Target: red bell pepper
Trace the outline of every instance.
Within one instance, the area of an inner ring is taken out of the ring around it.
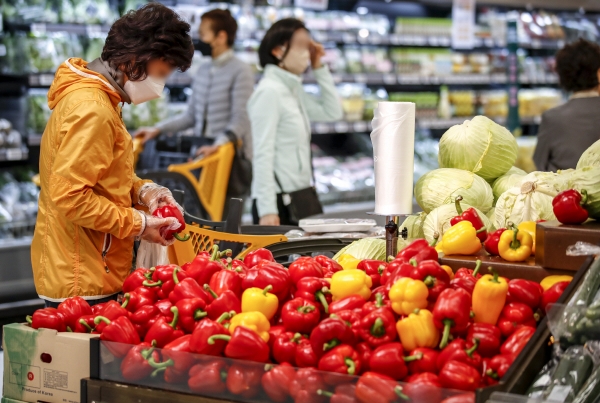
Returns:
[[[318,390],[324,390],[326,386],[320,373],[314,368],[300,368],[297,372],[295,377],[290,384],[290,394],[295,403],[326,403],[327,398],[318,394]]]
[[[484,323],[473,323],[469,328],[467,336],[467,340],[471,341],[477,339],[479,342],[479,346],[476,351],[483,357],[492,357],[498,354],[500,350],[502,335],[500,329],[496,326]],[[472,343],[467,343],[468,348],[472,347]]]
[[[257,396],[261,390],[261,380],[264,373],[264,369],[254,365],[249,365],[242,363],[233,363],[229,369],[227,374],[226,385],[229,392],[244,399],[251,399]]]
[[[463,210],[460,203],[463,199],[462,196],[457,196],[455,200],[455,204],[458,215],[450,220],[451,227],[462,221],[469,221],[477,231],[485,227],[484,224],[476,210],[472,207],[471,207],[464,211]],[[485,228],[484,231],[476,233],[481,242],[485,241],[487,237],[487,233]]]
[[[441,384],[437,375],[433,373],[422,373],[413,375],[406,379],[407,384],[404,387],[404,392],[412,402],[427,403],[439,403],[442,397]]]
[[[441,403],[475,403],[475,394],[471,392],[472,393],[468,393],[457,395],[452,396],[443,400]]]
[[[285,332],[278,335],[274,340],[271,351],[275,362],[282,364],[284,363],[288,363],[295,367],[295,361],[296,351],[298,346],[302,340],[307,340],[299,333]]]
[[[327,280],[320,278],[306,277],[299,280],[296,284],[296,290],[294,294],[295,298],[301,298],[307,301],[317,304],[324,313],[329,314],[329,305],[332,299],[331,294],[328,288],[329,284]]]
[[[112,321],[120,317],[129,317],[129,312],[125,309],[129,302],[128,296],[126,296],[124,301],[122,305],[115,301],[110,301],[106,303],[99,315],[108,319]],[[96,324],[96,330],[101,333],[107,324],[102,321]]]
[[[438,260],[438,254],[434,247],[430,244],[424,239],[417,239],[409,244],[404,248],[396,255],[396,259],[403,263],[408,263],[413,259],[417,264],[423,261],[428,260]]]
[[[306,277],[317,278],[323,278],[324,275],[322,267],[313,258],[309,257],[300,257],[291,264],[288,269],[291,281],[296,284],[302,279]]]
[[[571,282],[565,281],[563,282],[558,282],[553,285],[542,294],[541,304],[541,308],[543,312],[547,311],[548,306],[557,302],[567,287],[568,287]]]
[[[482,274],[480,274],[480,270],[482,262],[481,260],[477,259],[476,261],[476,265],[474,269],[461,268],[457,270],[454,276],[455,280],[457,278],[474,278],[475,280],[479,280],[482,276]]]
[[[409,373],[413,375],[425,373],[437,373],[438,371],[437,362],[439,355],[438,351],[430,348],[417,348],[412,350],[408,356],[409,357],[415,357],[417,358],[408,362],[408,367]]]
[[[177,329],[178,319],[179,321],[179,313],[177,307],[172,307],[171,310],[174,316],[172,321],[169,323],[165,317],[160,317],[149,329],[145,336],[144,341],[148,343],[153,343],[155,340],[157,348],[162,348],[167,344],[183,335],[183,331]]]
[[[156,362],[160,359],[158,353],[153,346],[147,343],[142,343],[131,348],[121,363],[120,368],[124,380],[131,382],[143,379],[150,375],[155,369],[147,362],[152,357]]]
[[[450,281],[450,285],[449,288],[456,290],[461,289],[466,291],[472,296],[475,285],[478,281],[475,277],[471,276],[472,277],[456,277]]]
[[[219,397],[227,390],[225,382],[227,375],[227,368],[225,360],[221,359],[217,359],[208,363],[198,364],[192,367],[189,372],[188,386],[192,392]]]
[[[173,230],[161,228],[160,231],[161,235],[164,239],[169,240],[174,237],[180,241],[188,241],[191,235],[187,234],[183,237],[177,235],[184,230],[186,226],[186,224],[182,213],[176,206],[166,205],[155,210],[152,214],[157,217],[164,218],[175,218],[179,221],[179,226],[177,229]]]
[[[398,333],[396,329],[396,319],[390,308],[380,308],[368,314],[361,319],[358,328],[358,332],[361,339],[368,343],[371,347],[376,348],[380,346],[396,340]]]
[[[486,372],[486,375],[494,379],[498,380],[502,379],[514,361],[514,357],[503,355],[497,355],[489,361],[489,367]]]
[[[63,316],[66,326],[73,330],[78,322],[79,318],[85,315],[91,315],[92,311],[90,306],[86,300],[79,296],[78,296],[68,298],[60,303],[58,307],[58,310]]]
[[[488,234],[487,238],[483,244],[485,249],[487,253],[493,256],[499,256],[499,251],[498,246],[502,233],[507,230],[504,228],[500,228],[493,232]]]
[[[129,301],[125,308],[130,312],[134,312],[141,308],[141,307],[155,304],[157,301],[157,291],[151,288],[142,286],[130,292],[125,294],[126,297],[129,296]]]
[[[188,377],[188,372],[195,363],[195,358],[190,351],[190,345],[191,335],[184,335],[165,345],[161,351],[162,357],[164,361],[172,361],[173,365],[171,365],[166,368],[164,378],[167,383],[181,383],[186,381]],[[151,360],[148,364],[153,365]]]
[[[207,305],[206,309],[209,319],[215,320],[225,313],[228,313],[233,311],[237,313],[241,313],[241,302],[237,295],[233,291],[229,290],[224,291],[221,295],[217,295],[206,283],[203,288],[215,299],[211,303]]]
[[[159,299],[167,299],[169,295],[175,287],[175,283],[173,280],[173,274],[176,269],[180,269],[177,265],[169,264],[171,265],[156,266],[154,273],[152,275],[152,279],[155,283],[147,283],[144,285],[148,287],[152,286],[156,286],[160,283],[160,287],[157,291],[157,295]],[[185,278],[190,277],[188,273],[182,270],[178,270],[176,275],[179,281],[183,281]]]
[[[226,268],[219,259],[220,252],[216,244],[213,249],[210,257],[203,256],[199,255],[195,257],[186,270],[187,276],[195,280],[201,287],[205,284],[209,284],[211,279],[214,274]]]
[[[73,332],[78,333],[92,333],[95,329],[95,324],[94,322],[96,315],[90,314],[92,315],[85,315],[83,316],[77,321],[73,330]]]
[[[157,321],[161,314],[159,309],[154,305],[148,305],[140,308],[135,312],[130,314],[130,319],[140,337],[140,340],[144,338],[149,328]]]
[[[249,252],[244,259],[244,263],[248,268],[252,268],[256,265],[263,260],[266,260],[271,262],[275,262],[272,252],[264,248],[261,248],[254,251]]]
[[[207,316],[206,307],[206,302],[201,298],[190,298],[188,299],[183,299],[177,302],[175,306],[177,307],[179,315],[179,325],[186,333],[192,333],[198,321],[199,321]]]
[[[220,295],[228,290],[234,293],[236,296],[241,297],[242,291],[242,276],[239,274],[242,270],[241,268],[239,272],[233,269],[224,269],[212,275],[209,284],[210,288],[216,293],[214,294]]]
[[[288,363],[283,363],[283,364],[275,366],[267,364],[265,367],[266,371],[263,375],[261,379],[262,388],[272,401],[279,403],[285,403],[290,396],[290,386],[296,375],[296,372],[293,366]]]
[[[508,286],[508,292],[506,301],[507,303],[516,302],[528,305],[533,311],[537,310],[540,306],[543,290],[540,284],[536,282],[522,279],[514,279],[509,281]]]
[[[498,320],[497,325],[504,337],[510,336],[515,330],[521,326],[525,326],[536,327],[537,323],[533,310],[527,305],[519,302],[512,302],[505,305]]]
[[[271,326],[268,332],[269,333],[269,337],[268,344],[272,352],[273,345],[275,338],[279,336],[281,334],[286,332],[285,326],[281,325],[274,325],[276,326]]]
[[[320,322],[313,330],[310,335],[310,342],[315,353],[319,357],[329,350],[340,344],[353,344],[355,338],[351,328],[342,319],[336,318],[329,318]]]
[[[66,326],[64,317],[56,308],[52,308],[47,308],[39,309],[34,312],[33,317],[27,316],[27,321],[33,329],[43,328],[56,330],[60,332],[66,332]]]
[[[347,383],[336,386],[333,393],[325,390],[318,390],[317,392],[320,396],[324,396],[329,398],[329,403],[357,403],[359,402],[356,397],[356,385]]]
[[[439,380],[442,386],[445,388],[455,389],[469,391],[475,391],[479,386],[481,378],[479,371],[471,366],[463,362],[453,361],[452,360],[447,362],[441,369],[439,375]]]
[[[124,357],[129,351],[132,345],[140,344],[140,339],[133,325],[127,317],[123,316],[117,318],[111,321],[107,318],[102,316],[97,316],[94,322],[97,325],[102,322],[106,324],[100,335],[100,339],[104,341],[118,343],[123,343],[121,344],[107,344],[107,348],[118,358]]]
[[[512,333],[504,342],[501,347],[500,351],[502,355],[510,356],[514,358],[517,357],[527,344],[535,332],[536,330],[534,327],[522,326]]]
[[[563,224],[569,224],[574,225],[581,224],[587,220],[589,216],[588,212],[585,208],[588,198],[587,191],[584,189],[580,192],[574,189],[570,189],[561,192],[555,196],[552,202],[554,214],[559,222]]]
[[[402,265],[408,264],[402,260],[396,259],[389,263],[388,264],[382,273],[380,279],[380,284],[387,286],[391,279],[399,270]]]
[[[371,278],[372,282],[372,288],[378,288],[381,284],[381,276],[385,270],[388,264],[387,262],[376,260],[370,260],[366,259],[368,260],[363,260],[358,264],[357,269],[362,270]]]
[[[324,255],[320,255],[314,258],[320,264],[323,269],[325,279],[326,278],[331,278],[336,272],[344,270],[343,268],[339,263],[332,259]]]
[[[440,348],[445,348],[448,343],[451,330],[459,333],[465,331],[470,323],[471,301],[471,295],[466,291],[462,289],[446,289],[440,293],[432,312],[435,325],[438,329],[443,330],[443,335],[440,344]]]
[[[423,356],[419,355],[416,355],[408,357],[404,357],[404,350],[401,344],[397,342],[383,345],[375,349],[370,359],[369,366],[371,372],[374,372],[387,375],[397,380],[402,380],[408,375],[408,369],[406,363],[417,360]]]
[[[311,367],[316,368],[318,364],[318,358],[312,347],[309,340],[301,340],[297,347],[295,356],[295,360],[296,366],[302,368]]]
[[[447,362],[456,361],[464,363],[471,366],[479,371],[482,369],[482,358],[476,351],[479,343],[476,338],[471,347],[469,347],[466,341],[462,339],[456,339],[441,351],[438,357],[437,364],[438,370],[441,370],[445,366]]]
[[[154,304],[155,307],[159,310],[161,315],[165,317],[169,321],[173,319],[174,315],[171,309],[173,305],[170,300],[166,299],[164,299]]]
[[[329,306],[329,313],[332,314],[347,310],[361,310],[367,301],[359,295],[352,295],[345,298],[332,302]]]
[[[297,332],[305,334],[309,334],[318,324],[321,316],[320,311],[315,304],[302,298],[296,298],[289,301],[284,304],[281,311],[281,317],[283,325],[288,332]]]
[[[447,272],[441,267],[437,261],[429,260],[419,263],[411,272],[408,276],[409,277],[414,279],[423,281],[427,286],[429,290],[428,301],[435,303],[440,295],[450,284],[450,278]]]
[[[138,268],[126,278],[123,284],[122,291],[125,293],[131,292],[139,287],[141,287],[146,283],[152,282],[152,275],[155,269]]]
[[[187,278],[181,281],[177,278],[177,274],[180,269],[176,268],[173,273],[173,281],[175,284],[175,286],[171,292],[168,297],[171,302],[175,304],[179,301],[184,299],[199,298],[205,301],[206,304],[212,302],[211,296],[205,292],[203,288],[192,278]]]
[[[366,372],[360,377],[356,387],[356,396],[360,403],[390,403],[395,402],[399,397],[403,400],[408,400],[408,396],[403,393],[402,389],[392,377],[373,372]]]
[[[388,297],[386,301],[386,294],[384,290],[380,289],[375,289],[372,293],[371,301],[365,303],[362,308],[361,313],[363,315],[367,315],[372,312],[379,309],[386,309],[393,313],[391,309],[391,302]]]
[[[236,359],[259,362],[268,362],[270,354],[269,348],[265,341],[256,333],[244,327],[237,326],[231,336],[219,334],[210,336],[208,340],[208,344],[214,344],[219,341],[226,341],[227,345],[224,352],[226,357]]]
[[[363,343],[358,343],[355,347],[355,349],[358,354],[362,364],[362,368],[363,372],[370,371],[370,360],[372,356],[373,351],[369,345],[365,342],[361,342]]]
[[[97,316],[100,315],[100,314],[106,305],[106,303],[98,303],[100,304],[93,305],[91,306],[92,312],[92,314]]]
[[[356,310],[344,310],[346,311],[341,311],[330,315],[330,318],[337,318],[343,320],[350,328],[354,336],[354,342],[361,340],[360,332],[360,328],[361,316],[360,311]]]
[[[339,345],[323,355],[319,361],[318,368],[319,370],[337,373],[347,375],[358,375],[361,370],[361,362],[358,354],[350,345]],[[326,380],[327,384],[332,382]]]
[[[214,342],[209,344],[210,337],[217,335],[229,335],[228,331],[221,323],[226,320],[230,319],[233,315],[230,313],[225,313],[215,321],[208,319],[204,319],[197,324],[192,334],[192,337],[190,341],[190,351],[197,354],[216,356],[221,355],[225,348],[226,342],[222,340],[214,340]]]
[[[277,296],[279,301],[284,301],[288,299],[291,283],[290,277],[286,268],[277,263],[272,262],[268,262],[250,269],[242,282],[242,289],[244,290],[254,287],[263,289],[270,285],[273,287],[271,293]]]

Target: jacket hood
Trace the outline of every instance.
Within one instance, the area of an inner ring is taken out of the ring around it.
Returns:
[[[116,88],[101,74],[87,68],[88,63],[82,59],[76,58],[72,58],[65,61],[58,69],[53,82],[48,92],[48,105],[51,110],[54,109],[60,100],[73,91],[84,88],[94,88],[102,90],[106,92],[114,106],[121,102],[121,96]]]

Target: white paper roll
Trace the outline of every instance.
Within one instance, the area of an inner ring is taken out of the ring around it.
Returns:
[[[381,215],[395,215],[412,214],[413,196],[414,152],[415,118],[415,104],[408,102],[380,102],[374,112],[371,137],[374,155],[375,191],[375,213]]]

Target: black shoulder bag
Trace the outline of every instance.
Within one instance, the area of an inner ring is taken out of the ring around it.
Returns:
[[[234,146],[235,152],[232,164],[230,176],[228,185],[227,194],[228,197],[244,197],[248,195],[252,181],[252,162],[246,158],[242,150],[242,141],[238,139],[233,132],[227,130],[226,134]]]
[[[323,213],[322,206],[318,198],[316,190],[314,187],[310,187],[292,192],[288,193],[284,192],[283,188],[275,173],[275,180],[282,192],[284,206],[288,210],[291,221],[297,223],[302,219]]]

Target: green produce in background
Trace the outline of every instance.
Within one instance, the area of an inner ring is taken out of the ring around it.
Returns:
[[[336,260],[341,256],[345,254],[350,255],[359,260],[372,259],[386,261],[386,243],[384,239],[376,238],[364,238],[353,242],[349,245],[345,247],[336,254],[332,259]]]
[[[493,196],[492,189],[486,181],[474,173],[464,170],[448,168],[441,168],[429,172],[421,177],[417,182],[414,191],[416,201],[426,214],[434,209],[445,204],[453,204],[457,196],[461,195],[465,203],[478,209],[486,214],[492,207],[493,203]]]
[[[403,228],[406,228],[408,232],[407,237],[409,240],[422,238],[426,237],[424,235],[423,228],[424,222],[428,214],[421,212],[421,213],[407,217],[403,223],[399,225],[399,229],[401,232]]]
[[[27,122],[27,129],[29,134],[41,135],[44,131],[48,120],[49,120],[51,112],[47,104],[47,92],[43,91],[32,91],[28,94],[27,103],[28,107]]]
[[[518,185],[524,179],[522,178],[528,174],[521,169],[516,167],[512,167],[507,173],[501,176],[494,181],[492,187],[494,199],[494,205],[500,196],[506,191],[513,187]]]
[[[495,179],[506,173],[514,164],[517,158],[518,147],[515,138],[508,130],[486,117],[482,116],[477,116],[470,120],[466,120],[463,124],[453,126],[442,136],[439,146],[439,163],[442,168],[457,168],[473,172],[487,180]]]
[[[579,160],[576,168],[579,169],[592,166],[600,166],[600,140],[598,140],[589,147],[582,155]]]
[[[569,176],[569,183],[567,188],[573,188],[579,191],[585,189],[588,194],[588,199],[585,205],[585,207],[589,214],[590,218],[600,220],[600,166],[590,166],[575,170],[570,170],[562,175]]]
[[[425,239],[430,243],[434,242],[436,232],[439,236],[439,239],[442,239],[444,233],[451,227],[450,220],[454,217],[458,215],[455,204],[445,204],[433,210],[427,216],[424,223],[423,228]],[[488,232],[490,232],[494,230],[492,223],[482,211],[475,209],[483,222]],[[461,207],[465,210],[472,207],[466,203],[461,202]]]

